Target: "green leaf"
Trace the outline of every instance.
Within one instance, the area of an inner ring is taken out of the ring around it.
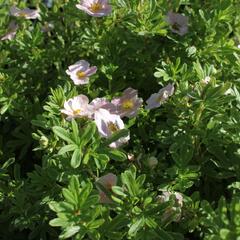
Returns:
[[[110,233],[114,232],[122,228],[127,226],[129,223],[130,219],[126,216],[123,214],[119,214],[121,215],[118,215],[111,220],[111,222],[106,221],[102,227],[105,232]]]
[[[94,157],[95,163],[98,169],[105,169],[106,166],[110,159],[109,159],[108,155],[104,154],[95,154]]]
[[[59,137],[69,143],[75,144],[73,143],[75,143],[71,137],[71,135],[64,129],[60,127],[56,126],[54,127],[53,128],[53,132]]]
[[[71,161],[71,166],[74,168],[76,168],[80,166],[81,162],[81,150],[79,149],[75,149],[75,150],[72,156]]]
[[[159,234],[159,239],[164,240],[176,240],[172,237],[171,236],[171,235],[167,233],[167,232],[160,228],[157,230],[158,236]]]
[[[153,228],[155,229],[158,225],[154,219],[150,216],[151,217],[145,218],[145,223],[148,227]]]
[[[79,181],[77,176],[73,175],[70,180],[69,187],[68,187],[71,192],[76,192],[77,196],[80,192],[79,190],[80,188],[80,186]]]
[[[59,211],[62,212],[72,212],[74,210],[74,206],[71,204],[67,202],[60,202],[58,206],[59,207]]]
[[[222,96],[231,86],[232,84],[229,82],[227,82],[221,85],[222,86],[214,87],[214,88],[209,86],[209,87],[206,92],[206,99],[210,99],[208,100],[211,101],[215,98]]]
[[[81,226],[70,226],[66,228],[59,237],[60,239],[64,239],[69,238],[76,234],[78,231],[79,233],[80,227]]]
[[[87,183],[82,189],[80,194],[79,195],[78,200],[79,204],[79,208],[81,208],[84,204],[88,198],[88,197],[90,194],[92,190],[92,185],[91,183]]]
[[[56,219],[52,219],[49,223],[50,226],[57,227],[61,227],[62,226],[63,227],[68,225],[68,221],[67,223],[66,219],[58,218],[54,218]]]
[[[224,240],[232,239],[230,238],[231,234],[231,231],[228,229],[221,229],[220,231],[220,235],[221,239],[226,239]]]
[[[7,111],[10,106],[10,104],[7,104],[3,106],[0,110],[0,115],[2,115]]]
[[[87,165],[90,158],[90,153],[88,152],[86,152],[83,159],[83,164],[86,165]]]
[[[95,123],[89,123],[86,128],[85,128],[82,136],[81,137],[81,146],[83,146],[87,144],[94,136],[96,130],[96,126]]]
[[[2,165],[2,169],[6,169],[15,162],[15,158],[11,158],[9,159]]]
[[[186,167],[190,160],[192,159],[194,151],[194,145],[193,145],[191,137],[184,135],[175,138],[175,143],[174,143],[171,145],[169,150],[172,156],[172,157],[178,166],[182,167]]]
[[[139,187],[143,186],[146,178],[146,175],[144,174],[140,176],[136,179],[136,183],[137,183]]]
[[[62,155],[66,153],[66,152],[73,151],[78,147],[76,144],[68,144],[70,145],[66,145],[61,148],[58,152],[59,155]]]
[[[64,188],[62,191],[63,195],[67,202],[68,202],[74,205],[78,205],[77,204],[74,194],[70,191],[68,189]]]
[[[72,127],[73,133],[72,132],[73,138],[74,140],[77,145],[80,143],[79,131],[78,126],[75,120],[74,119],[70,122],[72,123]]]
[[[120,196],[125,197],[127,196],[124,192],[123,188],[119,186],[113,186],[112,189],[113,193],[114,193]]]
[[[99,219],[97,220],[96,220],[90,223],[88,226],[89,229],[95,229],[100,227],[105,221],[104,219]]]
[[[121,161],[121,162],[126,160],[127,158],[126,154],[123,152],[119,150],[115,149],[111,150],[109,150],[106,154],[112,159],[117,161]]]
[[[131,196],[136,196],[138,192],[139,188],[138,187],[135,178],[136,180],[136,167],[134,166],[130,166],[132,167],[128,170],[127,170],[123,173],[121,175],[122,182],[125,184]]]
[[[135,224],[132,224],[128,232],[128,233],[130,236],[134,236],[140,229],[141,228],[142,228],[145,222],[143,217],[139,219],[138,219],[133,223]]]
[[[49,208],[53,211],[58,213],[62,212],[66,213],[67,212],[72,213],[74,209],[74,208],[73,204],[67,203],[69,202],[63,202],[65,201],[59,202],[52,201],[48,204],[49,206]]]
[[[118,140],[123,137],[127,137],[129,134],[129,130],[125,129],[122,129],[118,131],[113,134],[112,135],[111,137],[107,139],[104,143],[104,146],[107,146],[113,142],[117,141]]]

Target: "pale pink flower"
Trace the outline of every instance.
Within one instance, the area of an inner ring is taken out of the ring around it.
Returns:
[[[111,13],[112,7],[108,4],[108,0],[81,0],[81,2],[75,6],[79,9],[82,10],[88,14],[95,17],[100,17],[105,16]]]
[[[8,31],[5,35],[1,36],[0,40],[13,40],[15,37],[17,32],[18,26],[15,21],[11,21],[8,27]]]
[[[184,206],[183,205],[183,197],[181,193],[177,192],[163,191],[162,195],[158,196],[158,200],[161,202],[165,202],[169,201],[171,196],[174,195],[174,196],[176,200],[176,205],[180,207]]]
[[[90,65],[87,61],[83,60],[80,60],[74,64],[69,66],[67,71],[66,72],[70,77],[73,81],[75,85],[79,85],[86,84],[89,82],[89,77],[97,72],[97,68],[96,66],[90,67]]]
[[[89,102],[89,100],[87,96],[83,95],[80,95],[70,99],[64,103],[64,109],[61,110],[61,114],[62,113],[67,115],[67,120],[71,120],[75,118],[86,117],[90,117],[92,114],[92,107],[88,104]]]
[[[211,79],[210,76],[206,76],[203,80],[202,78],[202,82],[205,84],[208,84],[209,83]]]
[[[162,203],[167,202],[169,201],[172,195],[174,195],[175,199],[175,203],[173,207],[169,208],[166,209],[163,215],[163,221],[164,221],[174,214],[175,216],[175,220],[173,221],[178,222],[180,220],[181,216],[181,211],[180,213],[176,215],[177,208],[181,210],[181,209],[183,206],[183,197],[181,193],[175,192],[164,191],[161,195],[157,197],[158,201]]]
[[[13,5],[10,9],[10,15],[17,17],[22,17],[26,19],[35,19],[40,17],[40,13],[39,10],[35,10],[27,8],[23,9],[22,10],[14,6]]]
[[[171,12],[168,12],[166,20],[170,24],[172,32],[179,34],[181,36],[185,35],[188,31],[188,17],[185,16],[177,13],[174,13],[170,11]]]
[[[94,111],[93,113],[100,109],[101,108],[108,110],[110,113],[114,114],[116,112],[116,108],[115,105],[110,102],[105,98],[95,98],[95,99],[91,101],[90,105],[93,107],[93,111]]]
[[[110,191],[111,191],[113,186],[116,186],[117,182],[117,176],[112,173],[108,173],[107,175],[100,177],[97,181],[97,183],[101,185],[105,190]],[[104,193],[97,185],[97,189],[99,190],[100,202],[101,203],[110,203],[114,202]]]
[[[124,129],[124,124],[119,115],[111,114],[108,110],[100,108],[99,110],[95,112],[94,116],[95,122],[97,126],[99,133],[102,137],[107,138],[111,137],[113,133],[114,133],[122,129]],[[109,146],[113,148],[116,148],[127,142],[130,138],[128,135],[127,137],[123,137],[114,142],[112,142]]]
[[[124,90],[123,94],[121,97],[115,98],[111,101],[116,107],[116,114],[121,116],[122,117],[126,116],[127,117],[131,118],[136,116],[138,111],[141,106],[143,101],[142,99],[138,97],[138,91],[132,88],[126,88],[128,89]]]
[[[168,84],[167,86],[159,90],[159,92],[157,93],[152,94],[148,100],[146,101],[147,105],[145,108],[147,110],[154,109],[152,108],[157,108],[169,98],[169,96],[172,96],[174,92],[174,85],[172,84]]]

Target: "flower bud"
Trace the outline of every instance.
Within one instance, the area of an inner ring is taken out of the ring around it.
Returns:
[[[41,138],[39,140],[40,146],[45,149],[46,148],[47,148],[49,142],[47,137],[43,136],[41,136]]]
[[[158,161],[156,157],[153,156],[151,157],[147,160],[148,166],[152,169],[156,167],[158,163]]]

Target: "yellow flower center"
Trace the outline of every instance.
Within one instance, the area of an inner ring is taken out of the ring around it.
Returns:
[[[181,26],[177,23],[175,23],[172,25],[172,29],[176,30],[177,32],[179,30]]]
[[[108,129],[113,133],[119,130],[118,126],[112,122],[109,122],[107,125]]]
[[[163,94],[162,94],[158,97],[156,98],[156,102],[160,102],[160,103],[165,101],[166,99],[167,97],[168,99],[168,92],[166,91],[164,91]]]
[[[163,101],[163,99],[164,101],[163,96],[158,96],[160,97],[156,98],[156,102],[158,103]]]
[[[122,108],[125,110],[129,110],[133,108],[134,106],[134,104],[132,100],[124,100],[122,104]]]
[[[79,70],[79,72],[78,70],[76,74],[79,79],[80,79],[86,76],[85,72]]]
[[[74,116],[75,115],[79,115],[81,111],[80,109],[77,109],[73,111]]]
[[[102,7],[100,3],[93,3],[90,8],[92,12],[95,12],[93,13],[97,12],[102,9]]]
[[[26,17],[28,15],[26,13],[22,12],[20,12],[19,15],[21,17]]]

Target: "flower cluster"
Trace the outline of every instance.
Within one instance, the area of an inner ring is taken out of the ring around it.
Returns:
[[[109,15],[111,13],[112,9],[111,5],[109,5],[108,0],[81,0],[75,7],[85,12],[89,15],[95,17],[101,17]],[[66,71],[68,75],[70,75],[72,79],[76,85],[87,84],[89,76],[95,73],[97,69],[96,67],[90,67],[86,61],[82,60],[78,62],[68,67],[70,68]],[[180,14],[169,11],[166,17],[166,21],[170,25],[172,32],[176,33],[182,36],[188,32],[188,17],[184,16]],[[10,16],[18,17],[26,19],[35,19],[40,18],[40,13],[39,9],[30,9],[28,8],[20,9],[13,5],[10,9]],[[12,21],[9,26],[6,34],[0,37],[0,40],[12,40],[16,35],[18,27],[16,23]],[[43,31],[48,31],[52,28],[52,24],[44,23],[46,24],[42,27]],[[46,1],[47,8],[52,6],[52,1]]]
[[[75,118],[80,118],[84,117],[95,121],[97,127],[99,132],[100,136],[104,138],[109,138],[116,132],[124,128],[124,121],[120,118],[126,117],[131,118],[136,117],[143,102],[142,98],[138,98],[138,91],[130,87],[123,91],[122,96],[114,98],[110,101],[105,98],[98,98],[94,99],[89,103],[88,97],[84,95],[80,95],[65,101],[64,105],[64,109],[61,110],[61,113],[67,115],[66,120],[71,120]],[[96,73],[97,69],[97,66],[90,67],[90,64],[85,60],[80,60],[74,64],[69,66],[66,72],[70,77],[76,85],[88,84],[90,76]],[[149,99],[146,101],[147,103],[146,109],[151,109],[159,107],[162,103],[166,101],[168,97],[172,95],[174,91],[174,87],[173,84],[168,84],[167,86],[159,90],[159,92],[151,95]],[[110,144],[110,147],[116,148],[127,142],[130,138],[128,135],[127,137],[123,137],[114,142]]]
[[[86,118],[94,120],[97,126],[100,135],[105,138],[109,138],[114,133],[124,128],[124,123],[122,119],[124,117],[133,118],[131,117],[136,117],[143,102],[142,98],[139,98],[137,90],[130,87],[123,91],[122,96],[116,97],[109,101],[105,98],[98,98],[94,99],[89,103],[88,97],[82,94],[68,100],[64,104],[64,109],[61,110],[61,113],[65,114],[67,120],[71,120],[75,118]],[[97,72],[97,66],[92,66],[85,60],[80,60],[72,65],[70,65],[66,71],[75,85],[81,85],[88,84],[90,77]],[[111,13],[112,7],[108,4],[108,0],[83,0],[75,6],[81,10],[92,16],[97,17],[105,16]],[[159,92],[152,94],[146,102],[147,104],[145,108],[147,110],[159,107],[163,103],[173,94],[174,90],[173,84],[168,84],[167,86],[159,90]],[[172,27],[172,31],[182,35],[187,32],[187,17],[169,12],[167,20]],[[35,19],[40,17],[39,9],[35,10],[27,8],[20,9],[13,5],[10,9],[10,16],[19,17],[26,19]],[[1,37],[1,40],[11,40],[15,37],[18,27],[15,21],[11,21],[7,33]],[[120,146],[129,140],[129,136],[117,140],[109,145],[115,148]]]

